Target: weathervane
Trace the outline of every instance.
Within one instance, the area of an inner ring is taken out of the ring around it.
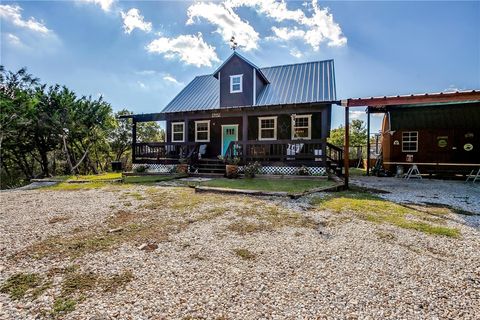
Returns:
[[[235,41],[235,37],[233,35],[230,40],[231,45],[230,45],[232,50],[235,51],[238,45],[239,44]]]

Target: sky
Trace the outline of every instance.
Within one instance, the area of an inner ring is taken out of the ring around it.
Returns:
[[[117,110],[126,108],[136,113],[160,112],[177,93],[197,75],[210,74],[231,54],[229,39],[234,35],[241,54],[260,67],[329,59],[335,60],[337,96],[338,100],[347,98],[475,89],[480,89],[480,1],[440,1],[319,1],[315,0],[289,1],[266,0],[261,2],[252,0],[198,1],[127,1],[105,0],[39,1],[2,1],[0,5],[1,33],[0,63],[13,72],[24,66],[44,83],[65,85],[80,95],[102,96]],[[343,108],[335,106],[331,127],[337,127],[343,123]],[[365,119],[364,108],[357,108],[351,111],[351,118]],[[381,117],[372,118],[372,132],[379,130]]]

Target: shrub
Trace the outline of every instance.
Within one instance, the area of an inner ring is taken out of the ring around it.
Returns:
[[[250,178],[254,178],[256,174],[257,174],[260,172],[261,166],[259,162],[252,162],[254,163],[250,163],[245,166],[244,171],[245,177]]]
[[[137,166],[134,170],[134,172],[141,173],[146,172],[149,167],[149,166],[144,165],[141,165]]]
[[[307,166],[303,165],[297,170],[297,174],[303,176],[307,176],[312,174],[310,172]]]

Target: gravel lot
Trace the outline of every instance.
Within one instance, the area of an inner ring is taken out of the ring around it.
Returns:
[[[354,185],[382,190],[389,192],[388,194],[382,194],[381,197],[391,201],[402,203],[431,203],[442,204],[465,210],[476,214],[480,214],[480,183],[477,183],[454,180],[418,179],[412,179],[408,180],[392,177],[359,176],[351,178]]]
[[[464,221],[459,215],[449,214],[446,224],[458,228],[462,235],[458,238],[434,236],[385,224],[375,224],[347,216],[318,210],[308,205],[308,199],[294,200],[199,194],[187,188],[134,186],[72,191],[30,190],[1,193],[0,230],[0,285],[16,273],[36,273],[51,282],[36,299],[28,295],[15,301],[6,294],[0,294],[0,319],[30,319],[56,317],[64,319],[353,319],[477,319],[480,312],[480,231]],[[93,275],[98,279],[115,279],[117,288],[105,290],[105,281],[96,280],[96,286],[79,285],[69,290],[69,297],[76,300],[76,308],[68,313],[52,312],[55,301],[66,294],[65,282],[72,273]],[[42,248],[53,239],[64,239],[67,246]],[[94,239],[100,244],[99,250],[90,250],[93,241],[75,242],[66,239]],[[114,276],[129,271],[133,277],[124,283]],[[144,243],[155,243],[159,248],[151,251],[138,249]],[[234,229],[239,226],[263,226],[263,229]],[[467,210],[477,210],[475,204],[468,203]],[[275,220],[277,213],[286,219]]]

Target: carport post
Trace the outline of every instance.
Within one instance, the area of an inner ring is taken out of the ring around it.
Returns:
[[[349,108],[347,105],[345,108],[345,129],[344,150],[344,168],[345,166],[344,180],[345,188],[348,189],[349,187]]]
[[[370,110],[367,106],[367,156],[366,173],[368,177],[370,174],[370,134]]]

